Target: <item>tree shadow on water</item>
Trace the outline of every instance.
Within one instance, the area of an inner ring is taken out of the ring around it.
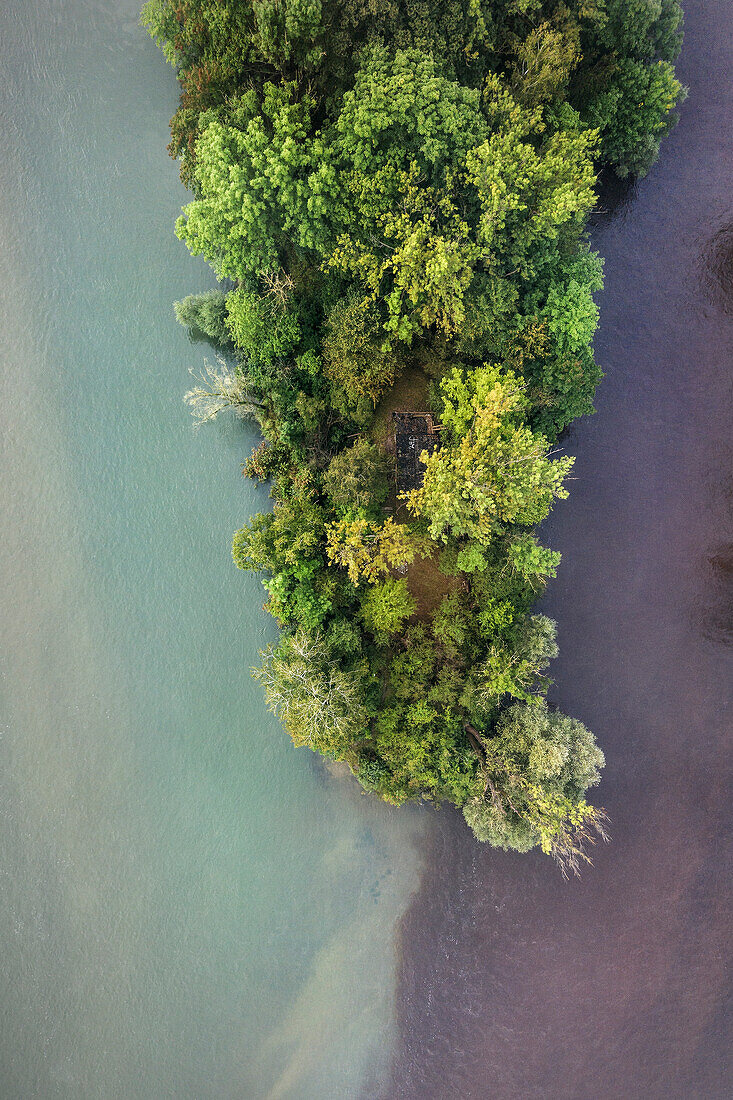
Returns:
[[[597,182],[597,202],[588,220],[588,227],[591,235],[607,227],[612,220],[619,219],[623,220],[631,207],[637,191],[637,181],[635,177],[619,178],[615,173],[608,169],[603,169],[599,174]]]

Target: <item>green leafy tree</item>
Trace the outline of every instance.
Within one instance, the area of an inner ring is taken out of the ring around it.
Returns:
[[[263,653],[263,666],[252,673],[263,684],[268,707],[283,721],[296,747],[306,746],[327,756],[341,760],[349,757],[354,742],[368,736],[370,715],[367,703],[367,672],[362,666],[347,670],[336,665],[321,635],[301,630],[285,637],[277,648],[270,648]]]
[[[389,779],[384,785],[383,797],[398,804],[408,799],[419,797],[450,801],[461,806],[477,789],[477,761],[458,716],[423,698],[419,700],[389,703],[382,708],[375,722],[375,747],[380,760],[387,766]]]
[[[510,641],[502,640],[492,644],[484,660],[474,665],[467,677],[460,702],[472,719],[480,724],[491,718],[505,695],[524,701],[530,700],[538,690],[547,690],[548,683],[542,674],[550,662],[558,653],[555,622],[545,616],[535,615],[528,617]]]
[[[540,108],[524,109],[515,101],[497,75],[486,81],[485,104],[491,127],[490,137],[467,154],[466,163],[468,179],[475,189],[480,203],[477,237],[484,263],[502,272],[515,271],[527,279],[536,278],[538,266],[546,256],[548,244],[569,236],[577,238],[585,217],[595,203],[595,173],[592,160],[597,134],[578,125],[544,134],[545,128]]]
[[[338,302],[329,314],[323,345],[323,358],[326,375],[345,396],[347,406],[356,406],[361,398],[368,398],[374,407],[384,392],[392,386],[399,372],[400,365],[373,305],[366,300],[352,299]]]
[[[278,360],[292,355],[300,340],[300,328],[297,315],[285,305],[281,306],[272,296],[256,294],[241,286],[226,297],[227,312],[226,325],[235,345],[252,362],[267,366]]]
[[[360,617],[365,627],[373,636],[378,645],[386,645],[393,636],[402,630],[404,624],[415,612],[416,602],[409,592],[405,578],[388,578],[367,588],[360,600]]]
[[[256,23],[255,40],[263,57],[282,72],[295,71],[302,74],[312,71],[324,57],[323,34],[324,30],[323,7],[321,0],[253,0],[253,9]]]
[[[407,342],[417,330],[434,325],[446,333],[455,332],[464,315],[463,296],[472,278],[472,266],[478,254],[457,201],[455,171],[464,161],[469,149],[485,137],[488,128],[482,114],[479,91],[447,79],[435,58],[412,49],[391,51],[377,44],[364,51],[353,89],[344,95],[332,147],[333,162],[343,167],[340,213],[333,221],[338,236],[328,264],[359,279],[373,302],[383,301],[387,311],[386,329]]]
[[[627,56],[642,60],[660,59],[672,61],[680,54],[682,10],[678,0],[606,0],[606,17],[598,26],[598,37],[608,50],[619,56]]]
[[[507,556],[508,562],[514,570],[533,585],[541,587],[548,578],[556,576],[557,568],[561,559],[561,554],[540,545],[534,535],[527,533],[522,533],[509,542]]]
[[[444,406],[443,421],[458,439],[430,455],[422,454],[425,471],[423,486],[406,494],[407,507],[416,515],[424,517],[432,537],[438,539],[466,536],[486,545],[506,523],[533,524],[545,518],[555,497],[568,496],[562,484],[573,463],[573,458],[550,459],[546,438],[535,434],[521,422],[520,414],[526,406],[523,384],[510,372],[501,372],[497,367],[486,366],[465,374],[455,369],[440,383]]]
[[[598,311],[593,295],[603,286],[602,263],[596,254],[583,245],[569,256],[559,252],[546,266],[546,279],[525,297],[524,308],[534,315],[507,350],[508,361],[516,360],[528,384],[528,394],[532,408],[530,414],[532,425],[554,439],[574,418],[592,413],[595,389],[602,375],[594,360],[591,347],[598,320]]]
[[[459,686],[454,672],[442,663],[440,645],[423,624],[419,623],[407,628],[389,667],[389,695],[376,717],[374,724],[374,749],[379,764],[370,768],[379,780],[378,792],[387,800],[398,804],[410,798],[421,797],[451,801],[460,806],[470,797],[481,793],[482,785],[478,778],[478,761],[467,737],[457,705]]]
[[[511,706],[500,718],[493,736],[481,736],[485,760],[482,766],[485,794],[469,800],[464,807],[464,816],[479,840],[487,841],[495,846],[525,851],[537,846],[557,860],[565,875],[569,871],[577,873],[582,862],[590,862],[586,849],[595,832],[605,838],[605,814],[587,803],[584,798],[586,790],[599,782],[599,770],[604,764],[604,758],[591,733],[579,721],[549,710],[543,700],[535,700],[530,703]]]
[[[321,626],[340,596],[338,578],[325,569],[324,540],[324,511],[316,502],[312,486],[302,485],[289,499],[278,501],[271,513],[259,513],[234,535],[232,550],[234,561],[238,568],[250,571],[265,571],[268,575],[262,582],[269,595],[267,608],[281,623],[313,629]]]
[[[513,52],[516,59],[512,68],[512,89],[518,101],[527,106],[534,107],[564,94],[571,75],[581,59],[580,28],[578,24],[568,20],[561,28],[548,21],[532,28],[526,38],[517,38]]]
[[[362,436],[332,459],[323,477],[324,491],[336,509],[345,512],[351,511],[368,514],[376,514],[388,495],[388,477],[390,465],[384,451]]]
[[[321,233],[320,211],[307,181],[318,154],[310,138],[313,100],[306,96],[298,101],[295,84],[274,85],[264,84],[261,103],[253,89],[245,93],[228,108],[227,125],[212,117],[197,139],[195,177],[199,196],[185,208],[175,227],[179,237],[185,241],[193,255],[203,255],[219,276],[241,279],[279,269],[290,239],[311,248]]]

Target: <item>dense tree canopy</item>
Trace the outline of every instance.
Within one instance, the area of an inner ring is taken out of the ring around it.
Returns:
[[[641,176],[648,170],[685,94],[672,69],[681,41],[678,0],[295,0],[148,0],[142,17],[179,76],[182,102],[171,123],[171,149],[193,194],[175,226],[178,236],[225,281],[221,288],[176,303],[178,321],[220,349],[216,366],[204,365],[186,399],[201,423],[229,408],[258,421],[264,439],[243,467],[248,476],[271,483],[273,509],[250,518],[233,538],[235,565],[262,574],[269,609],[283,631],[256,674],[294,743],[346,762],[364,787],[396,805],[415,797],[459,805],[478,839],[523,851],[538,845],[566,870],[577,870],[594,835],[604,835],[604,815],[584,800],[604,760],[585,726],[546,706],[547,667],[557,652],[554,623],[531,609],[561,557],[539,542],[535,529],[566,491],[573,459],[563,453],[561,433],[576,417],[590,413],[601,372],[592,354],[603,266],[585,238],[600,168]],[[432,413],[439,430],[428,449],[413,456],[420,473],[409,492],[399,493],[393,411]]]

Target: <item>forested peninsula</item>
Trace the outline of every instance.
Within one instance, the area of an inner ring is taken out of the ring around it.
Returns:
[[[546,704],[547,668],[557,652],[554,622],[532,609],[561,557],[540,543],[535,528],[567,493],[573,460],[562,451],[562,432],[575,418],[590,414],[601,373],[592,352],[603,266],[585,234],[599,171],[642,177],[653,163],[684,93],[672,67],[681,45],[681,9],[674,0],[149,0],[142,19],[176,71],[183,91],[169,147],[193,196],[176,224],[177,236],[212,265],[221,288],[175,303],[177,320],[218,349],[185,398],[201,423],[228,408],[258,422],[264,440],[242,467],[247,476],[270,485],[274,506],[250,519],[233,537],[235,565],[263,574],[268,609],[282,629],[255,674],[294,742],[347,765],[365,789],[396,805],[416,798],[455,803],[478,839],[521,852],[539,845],[567,873],[579,869],[597,835],[605,836],[605,813],[585,800],[605,760],[589,729]]]

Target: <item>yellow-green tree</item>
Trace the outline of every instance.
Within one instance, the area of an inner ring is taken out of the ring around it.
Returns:
[[[394,570],[412,562],[420,550],[420,543],[406,525],[396,523],[390,517],[379,523],[362,518],[352,520],[344,519],[327,526],[327,551],[329,559],[335,564],[347,570],[349,579],[357,586],[362,578],[373,585]]]
[[[510,371],[503,372],[496,366],[486,366],[470,373],[454,369],[440,384],[444,402],[443,422],[453,436],[439,451],[421,456],[425,467],[423,486],[404,495],[410,512],[427,520],[432,538],[446,541],[449,536],[468,537],[486,546],[503,524],[535,525],[546,517],[555,498],[568,496],[562,484],[574,461],[571,457],[550,459],[546,438],[531,431],[522,421],[521,414],[526,405],[523,383]]]

